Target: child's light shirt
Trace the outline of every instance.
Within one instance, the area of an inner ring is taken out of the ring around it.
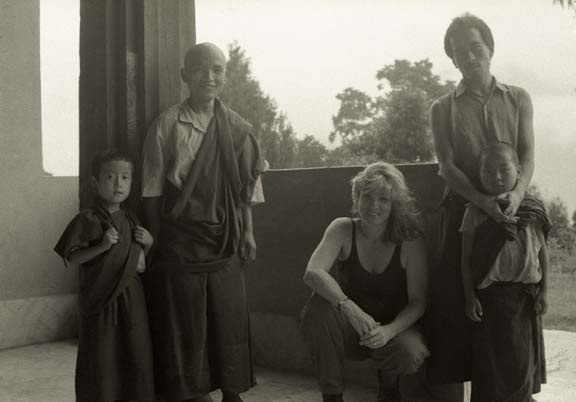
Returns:
[[[516,282],[530,284],[539,283],[542,277],[542,273],[538,257],[544,241],[542,231],[537,224],[531,222],[518,232],[515,240],[506,242],[486,276],[476,288],[481,289],[485,288],[496,282]],[[478,208],[469,204],[466,209],[460,230],[463,233],[476,232],[476,228],[487,220],[488,216]],[[525,236],[520,236],[520,231],[524,232]]]

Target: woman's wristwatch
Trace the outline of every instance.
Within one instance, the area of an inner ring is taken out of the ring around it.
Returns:
[[[341,308],[343,304],[350,300],[348,297],[344,297],[338,301],[336,305],[336,309],[339,311],[341,311]]]

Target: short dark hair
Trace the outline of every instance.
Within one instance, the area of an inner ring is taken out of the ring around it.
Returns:
[[[93,158],[91,166],[91,170],[92,176],[98,178],[101,169],[103,165],[109,162],[114,161],[124,161],[130,163],[132,167],[132,170],[134,170],[134,164],[133,160],[127,153],[120,151],[116,149],[109,149],[99,153]]]
[[[479,168],[482,168],[486,159],[490,156],[497,154],[501,154],[510,155],[516,167],[520,165],[517,151],[510,143],[502,141],[498,141],[490,144],[483,148],[479,156]]]
[[[494,51],[494,39],[491,31],[488,25],[483,20],[476,16],[469,13],[466,13],[453,19],[446,32],[444,38],[444,48],[445,52],[449,58],[454,59],[453,50],[450,41],[452,37],[459,34],[462,30],[474,28],[478,30],[484,42],[488,47],[493,55]]]

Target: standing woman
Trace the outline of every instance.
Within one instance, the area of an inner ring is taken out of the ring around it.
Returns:
[[[322,239],[309,260],[303,280],[316,292],[304,312],[303,329],[314,359],[318,381],[325,402],[341,402],[344,389],[342,367],[345,358],[373,358],[379,371],[380,386],[378,401],[400,401],[397,376],[415,373],[429,354],[421,333],[415,324],[425,311],[427,282],[426,250],[422,240],[417,212],[401,172],[392,165],[380,162],[368,166],[352,180],[353,209],[359,215],[355,219],[344,217],[335,219],[327,228]],[[340,266],[338,279],[333,269],[335,263]]]
[[[533,112],[530,96],[524,89],[499,82],[490,72],[491,61],[494,53],[494,40],[490,29],[484,21],[470,14],[465,14],[454,19],[447,30],[444,39],[444,49],[463,76],[456,89],[440,98],[432,105],[430,121],[441,175],[447,184],[442,206],[443,228],[441,261],[431,278],[430,346],[432,353],[429,376],[433,382],[452,383],[469,380],[470,370],[470,340],[469,325],[464,313],[464,300],[461,279],[461,236],[459,232],[465,204],[470,202],[485,212],[497,222],[511,222],[530,183],[534,167],[534,139],[532,118]],[[478,175],[480,151],[489,144],[497,141],[511,144],[519,154],[520,172],[515,189],[498,196],[492,196],[482,192]]]

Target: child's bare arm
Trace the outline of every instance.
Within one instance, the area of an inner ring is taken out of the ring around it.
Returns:
[[[74,251],[67,257],[68,262],[71,264],[77,265],[85,263],[93,259],[99,255],[110,249],[112,245],[118,243],[118,233],[115,228],[110,228],[105,232],[101,241],[97,244],[93,246],[89,247],[81,248]]]
[[[549,261],[548,256],[547,245],[542,232],[540,231],[539,235],[541,239],[542,246],[539,252],[538,256],[539,262],[541,269],[542,274],[542,278],[540,282],[540,287],[541,291],[547,291],[548,285],[548,271]]]
[[[541,270],[542,274],[542,278],[539,284],[539,292],[536,303],[536,309],[539,314],[545,314],[547,310],[548,273],[549,269],[549,262],[546,242],[543,234],[541,229],[538,234],[540,238],[542,246],[538,254],[539,263]]]

